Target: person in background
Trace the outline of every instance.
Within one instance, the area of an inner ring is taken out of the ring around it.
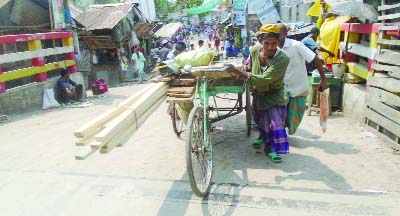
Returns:
[[[143,54],[140,50],[138,46],[136,45],[134,49],[134,53],[132,55],[132,59],[131,57],[134,67],[132,68],[136,69],[137,74],[140,81],[140,83],[142,83],[144,78],[145,72],[144,73],[144,68],[146,60],[146,59]]]
[[[66,69],[61,69],[60,76],[61,76],[57,81],[57,92],[58,98],[60,101],[60,103],[62,103],[66,104],[71,102],[71,100],[76,101],[78,101],[82,99],[83,93],[83,86],[80,84],[75,83],[74,81],[70,79],[70,75],[68,70]]]
[[[199,49],[203,48],[204,44],[204,41],[203,40],[199,40],[198,43]]]
[[[289,96],[288,113],[286,122],[290,135],[294,134],[300,124],[305,112],[307,95],[308,95],[309,84],[305,62],[312,63],[317,68],[320,75],[321,81],[319,84],[320,91],[324,91],[327,87],[325,76],[322,63],[318,56],[304,45],[304,44],[298,41],[286,38],[289,30],[289,27],[284,24],[280,24],[281,31],[280,34],[279,45],[287,54],[290,58],[290,62],[285,75],[284,81]]]
[[[164,39],[161,44],[162,44],[163,47],[161,48],[160,53],[160,61],[164,61],[167,60],[167,56],[170,51],[171,51],[172,47],[171,43],[166,39]]]
[[[329,54],[330,57],[334,57],[336,55],[330,51],[325,49],[322,47],[318,47],[318,45],[316,41],[318,37],[320,32],[318,28],[317,27],[313,27],[311,30],[311,33],[301,41],[303,44],[315,53],[317,54],[317,51],[325,52]],[[309,75],[311,75],[312,71],[316,69],[316,67],[310,63],[306,62],[306,66],[308,74]]]
[[[186,44],[183,42],[177,42],[175,45],[175,49],[170,52],[167,57],[167,60],[171,60],[177,56],[178,55],[182,53],[186,50]]]
[[[220,41],[221,42],[219,37],[217,37],[219,36],[215,37],[214,43],[215,49],[217,50],[217,54],[220,50],[220,47],[219,49],[220,45]]]
[[[211,43],[208,43],[208,48],[211,49],[212,49],[212,47]]]
[[[195,48],[194,44],[190,44],[190,50],[195,50]]]
[[[282,162],[282,157],[279,155],[289,153],[289,144],[285,128],[286,111],[286,106],[284,80],[285,73],[290,61],[289,56],[278,47],[280,27],[275,24],[268,24],[261,27],[259,31],[260,35],[261,46],[256,46],[251,49],[250,54],[250,63],[248,68],[250,72],[237,70],[233,65],[228,65],[227,71],[237,74],[240,78],[244,79],[249,86],[253,94],[253,115],[260,133],[261,144],[264,144],[264,151],[274,164]]]

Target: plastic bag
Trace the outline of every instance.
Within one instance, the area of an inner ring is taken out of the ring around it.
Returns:
[[[205,66],[209,65],[217,54],[216,51],[209,49],[198,49],[200,50],[195,50],[182,53],[178,55],[174,58],[174,62],[179,68],[183,68],[186,65],[190,65],[193,67],[201,66]]]
[[[92,90],[94,95],[97,95],[106,93],[108,90],[108,86],[105,81],[104,79],[98,79],[100,80],[93,81],[92,86]]]
[[[331,90],[327,89],[325,90],[319,94],[320,100],[320,123],[323,133],[325,133],[327,129],[327,123],[329,111],[329,95],[330,91]]]
[[[42,109],[48,109],[53,108],[61,106],[60,105],[56,100],[54,96],[54,93],[53,88],[49,88],[51,89],[45,89],[44,91],[43,98]]]

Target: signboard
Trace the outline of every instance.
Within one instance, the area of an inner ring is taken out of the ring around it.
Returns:
[[[246,25],[245,11],[235,11],[235,24],[238,25]]]
[[[280,20],[280,17],[274,5],[271,0],[248,0],[249,2],[249,10],[253,13],[257,15],[263,25],[271,23],[275,23]]]
[[[54,28],[56,30],[60,30],[65,29],[66,23],[65,25],[64,7],[64,1],[62,0],[51,0],[52,9]]]

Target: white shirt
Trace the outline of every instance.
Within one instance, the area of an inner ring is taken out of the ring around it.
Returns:
[[[313,52],[303,44],[301,42],[287,38],[286,37],[284,45],[282,49],[286,52],[290,59],[290,61],[284,78],[284,82],[286,87],[289,92],[289,97],[306,96],[308,93],[308,80],[306,67],[305,62],[306,60],[308,63],[312,62],[316,54]]]

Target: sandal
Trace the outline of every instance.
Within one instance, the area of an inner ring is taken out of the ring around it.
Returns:
[[[261,138],[258,138],[254,139],[252,144],[253,148],[261,148],[263,143],[263,140]]]
[[[271,153],[268,153],[268,157],[270,158],[273,163],[281,163],[282,161],[282,157],[280,155],[273,152],[269,152]]]

